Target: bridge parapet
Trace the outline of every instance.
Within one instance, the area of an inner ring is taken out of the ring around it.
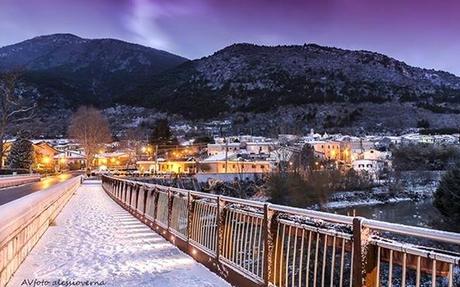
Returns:
[[[15,186],[19,185],[33,182],[40,181],[42,175],[38,174],[26,174],[24,175],[4,176],[0,176],[0,188],[3,188]]]
[[[0,213],[0,286],[5,286],[19,266],[62,209],[79,186],[81,182],[81,177],[75,177],[39,192],[34,193],[1,206]]]
[[[459,264],[460,260],[460,234],[383,222],[357,217],[346,216],[204,193],[104,176],[102,180],[104,189],[114,200],[168,240],[235,286],[241,286],[421,286],[460,286]]]

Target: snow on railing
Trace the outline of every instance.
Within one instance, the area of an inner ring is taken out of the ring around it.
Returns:
[[[4,176],[0,177],[0,188],[3,188],[15,186],[19,185],[33,182],[40,181],[42,175],[38,174],[27,174],[25,175]]]
[[[340,215],[204,193],[104,176],[103,187],[110,196],[125,208],[171,242],[234,285],[239,286],[427,286],[460,286],[459,262],[460,234]]]
[[[81,177],[75,177],[44,190],[26,196],[0,206],[0,286],[5,286],[13,274],[56,217],[79,186],[81,182]]]

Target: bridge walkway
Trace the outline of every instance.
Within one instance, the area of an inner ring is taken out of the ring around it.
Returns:
[[[63,286],[70,284],[80,284],[67,286],[84,286],[89,283],[94,284],[89,286],[204,286],[230,286],[226,282],[174,246],[135,218],[116,203],[103,191],[100,181],[86,181],[79,189],[58,217],[55,223],[47,231],[14,275],[8,286],[34,286],[32,282],[35,280],[35,286]],[[42,285],[37,284],[41,282],[50,284]]]

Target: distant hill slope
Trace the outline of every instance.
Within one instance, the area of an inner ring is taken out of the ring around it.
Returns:
[[[65,134],[71,110],[83,104],[106,108],[119,104],[152,108],[145,111],[165,112],[178,118],[205,120],[210,118],[229,119],[236,128],[235,132],[302,133],[312,128],[355,132],[373,132],[401,130],[429,124],[432,129],[457,128],[460,121],[460,78],[450,73],[413,67],[384,55],[367,51],[354,51],[320,46],[315,44],[271,47],[248,44],[234,44],[206,57],[192,61],[163,51],[111,39],[85,39],[69,34],[57,34],[38,37],[13,45],[0,48],[0,72],[13,69],[23,70],[23,81],[20,86],[24,95],[34,97],[40,106],[39,116],[29,126],[48,136]],[[140,119],[145,115],[141,113],[135,116]]]
[[[365,51],[353,51],[319,46],[314,44],[299,46],[280,46],[272,47],[247,44],[235,44],[221,50],[208,57],[185,63],[145,83],[129,97],[124,98],[127,103],[160,108],[164,110],[194,118],[213,117],[219,114],[238,111],[245,112],[267,112],[280,106],[334,103],[351,103],[414,102],[425,105],[436,105],[442,103],[460,103],[460,78],[450,73],[412,67],[402,62],[381,54]]]
[[[0,48],[0,71],[15,69],[21,70],[24,74],[24,78],[26,83],[36,88],[41,95],[40,99],[45,103],[51,101],[60,106],[77,106],[81,104],[91,104],[99,106],[109,106],[135,87],[136,83],[152,79],[158,74],[185,62],[188,59],[163,51],[112,39],[84,39],[71,34],[52,34],[54,35],[41,36],[12,45]]]

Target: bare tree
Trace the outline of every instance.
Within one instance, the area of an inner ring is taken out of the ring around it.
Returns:
[[[4,145],[8,129],[13,124],[17,124],[24,121],[32,119],[34,109],[36,106],[32,99],[25,98],[18,90],[17,87],[19,81],[20,73],[15,71],[0,73],[0,168],[3,168],[3,159],[5,152],[5,145]]]
[[[74,113],[71,120],[71,124],[69,128],[69,136],[79,142],[85,151],[86,161],[86,168],[89,169],[94,158],[97,152],[102,146],[104,144],[110,142],[112,138],[107,119],[102,114],[100,111],[92,107],[82,106]]]

